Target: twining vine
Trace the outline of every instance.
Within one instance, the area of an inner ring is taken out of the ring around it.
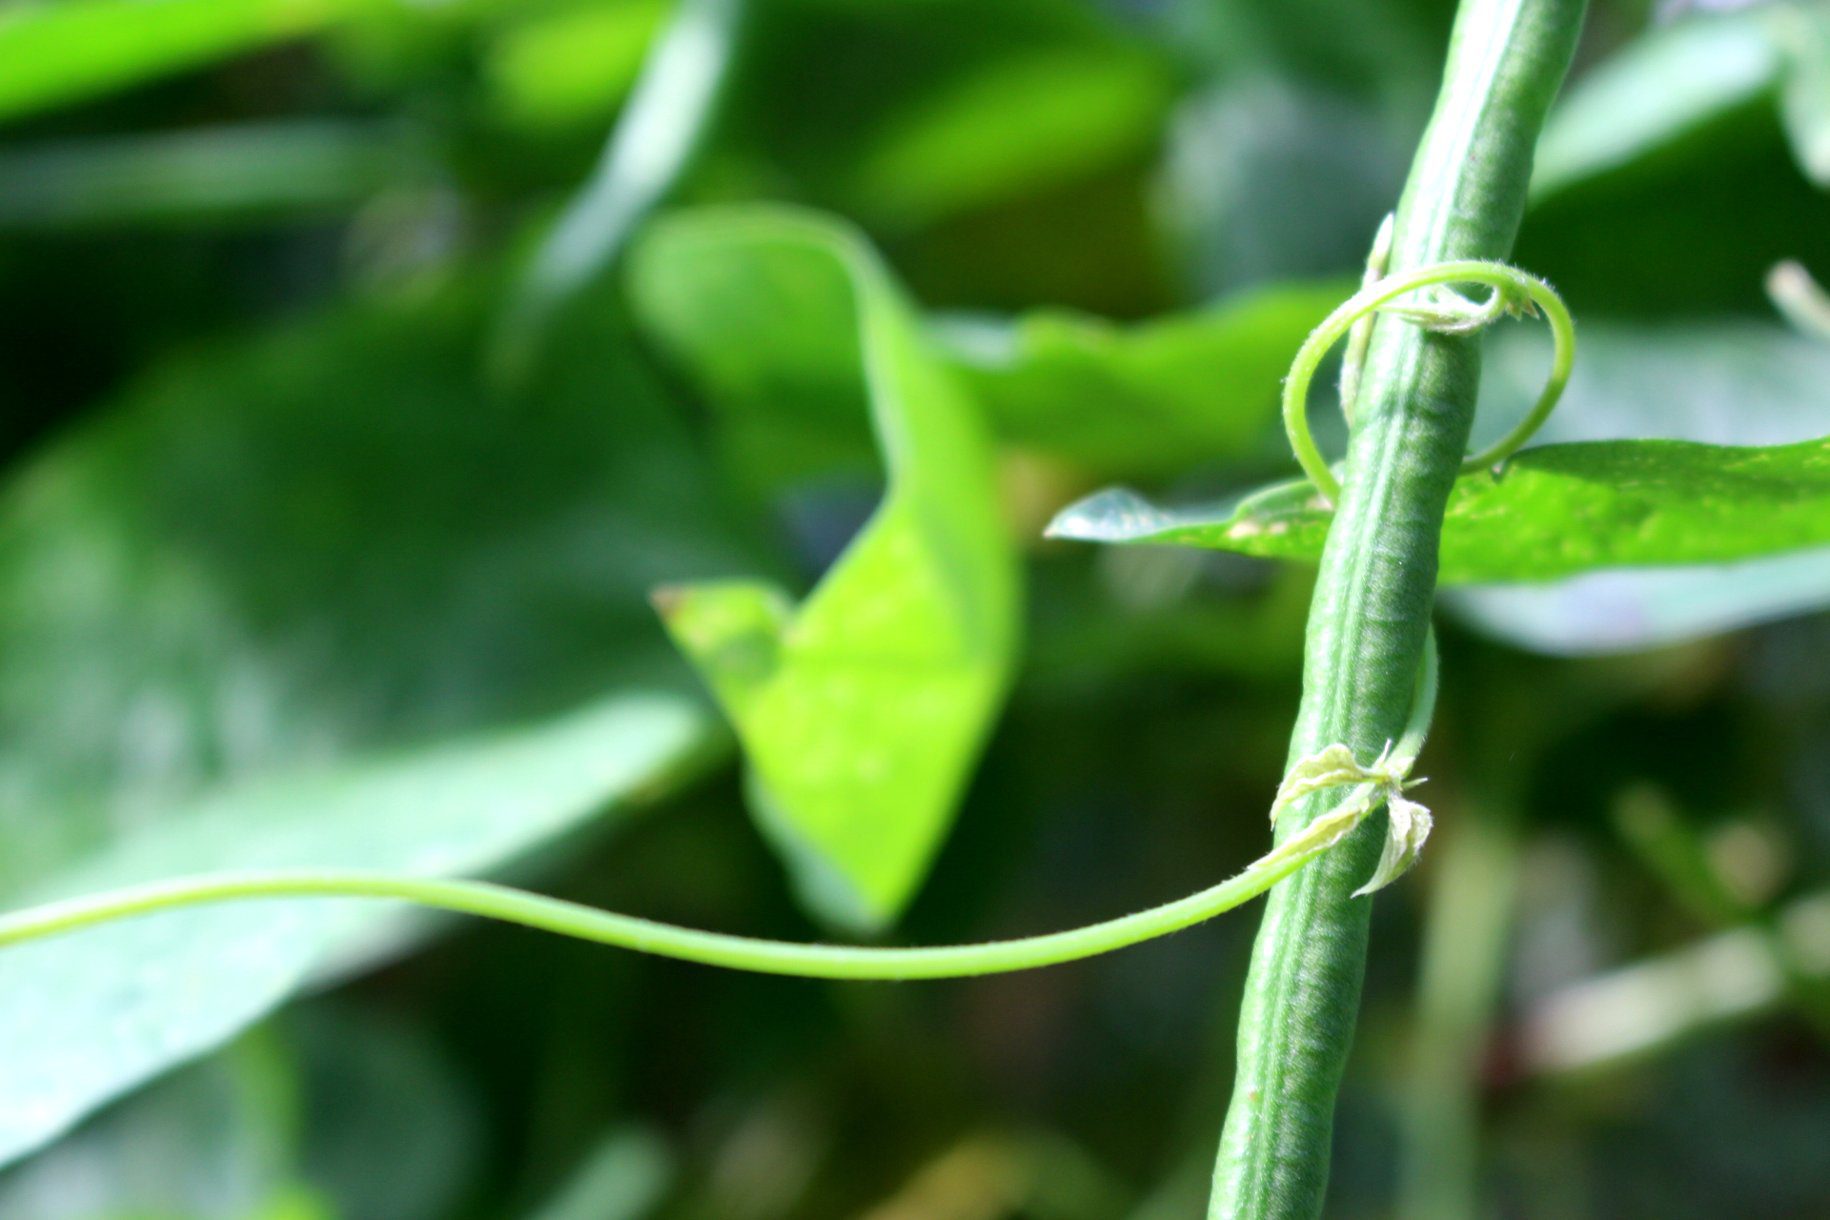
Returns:
[[[1117,918],[1051,934],[955,946],[888,948],[785,942],[698,930],[611,912],[488,882],[423,878],[357,870],[265,870],[176,878],[36,906],[0,916],[0,948],[160,911],[233,900],[299,898],[357,898],[399,901],[694,963],[758,973],[829,979],[894,981],[982,976],[1068,963],[1142,943],[1204,922],[1254,899],[1336,845],[1379,807],[1388,809],[1387,845],[1373,877],[1357,894],[1368,894],[1394,881],[1414,862],[1431,827],[1429,812],[1405,795],[1433,715],[1439,676],[1433,638],[1426,647],[1405,729],[1371,764],[1361,764],[1346,744],[1331,744],[1290,766],[1271,809],[1272,822],[1293,803],[1317,792],[1342,792],[1341,800],[1240,872],[1193,895]],[[1330,346],[1358,326],[1343,369],[1343,406],[1350,411],[1369,319],[1385,312],[1437,333],[1472,334],[1506,315],[1541,307],[1550,323],[1556,346],[1550,380],[1532,412],[1498,444],[1469,460],[1471,469],[1491,468],[1525,443],[1554,408],[1568,377],[1574,353],[1574,328],[1562,300],[1542,280],[1500,263],[1459,260],[1374,279],[1330,314],[1301,346],[1285,386],[1285,419],[1296,458],[1326,497],[1341,490],[1311,439],[1303,409],[1309,383]],[[1450,283],[1478,283],[1493,289],[1490,300],[1480,305],[1454,295],[1403,301],[1409,293]],[[1382,266],[1377,246],[1371,267]]]

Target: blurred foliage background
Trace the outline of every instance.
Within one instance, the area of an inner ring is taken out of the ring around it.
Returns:
[[[1181,499],[1229,493],[1290,469],[1272,418],[1277,382],[1302,335],[1350,287],[1429,111],[1453,6],[1437,0],[18,0],[0,8],[0,348],[12,405],[0,425],[0,885],[6,905],[200,869],[317,863],[501,876],[600,906],[753,935],[949,942],[1069,927],[1198,889],[1259,854],[1296,696],[1309,573],[1232,556],[1043,541],[1052,513],[1115,480]],[[171,915],[0,956],[0,1214],[10,1218],[1162,1220],[1202,1215],[1253,913],[1083,965],[975,982],[882,986],[752,978],[346,903],[275,903]],[[1830,1201],[1830,551],[1721,567],[1621,572],[1444,594],[1444,704],[1425,765],[1440,835],[1415,877],[1380,897],[1361,1035],[1340,1113],[1332,1216],[1826,1217]],[[1830,273],[1830,22],[1818,0],[1695,10],[1595,0],[1575,79],[1547,134],[1517,262],[1557,283],[1579,316],[1585,349],[1555,439],[1659,436],[1748,445],[1817,438],[1830,417],[1830,325],[1792,298],[1790,324],[1762,286],[1780,259]],[[898,643],[861,661],[837,742],[771,660],[784,601],[808,594],[795,629]],[[1485,427],[1532,394],[1547,345],[1522,326],[1489,339]],[[868,740],[884,761],[845,803],[803,789],[809,759]],[[880,555],[913,556],[918,578],[886,585]]]

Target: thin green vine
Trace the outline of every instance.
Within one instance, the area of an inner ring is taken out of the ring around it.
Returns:
[[[816,978],[894,981],[978,976],[1063,964],[1144,942],[1201,923],[1255,898],[1337,844],[1386,799],[1402,791],[1429,729],[1436,697],[1437,665],[1431,648],[1419,672],[1410,716],[1402,736],[1369,768],[1353,764],[1329,777],[1313,775],[1299,791],[1286,779],[1272,816],[1295,795],[1345,786],[1349,795],[1324,815],[1231,878],[1182,899],[1114,919],[1061,932],[1011,940],[941,947],[887,948],[791,943],[702,931],[620,914],[486,882],[420,878],[350,870],[295,870],[234,873],[174,879],[41,905],[0,917],[0,948],[42,939],[125,918],[237,899],[332,898],[386,899],[505,922],[583,940],[686,961],[759,973]]]

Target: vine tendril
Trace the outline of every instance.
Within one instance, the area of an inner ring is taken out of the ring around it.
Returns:
[[[1298,351],[1283,390],[1283,417],[1290,444],[1300,465],[1321,494],[1332,503],[1340,497],[1340,484],[1314,442],[1306,414],[1307,392],[1319,365],[1331,346],[1354,329],[1377,312],[1393,313],[1436,333],[1469,334],[1507,315],[1544,313],[1555,343],[1550,372],[1543,392],[1526,416],[1495,444],[1465,460],[1464,473],[1499,467],[1537,432],[1559,401],[1573,368],[1575,349],[1574,321],[1561,298],[1544,280],[1501,262],[1462,260],[1432,264],[1385,276],[1365,285],[1319,324]],[[1424,302],[1399,303],[1399,298],[1419,290],[1457,283],[1481,284],[1493,290],[1488,300],[1480,305],[1454,294]]]
[[[757,973],[831,979],[895,981],[983,976],[1067,963],[1124,948],[1188,928],[1245,904],[1335,845],[1378,806],[1350,799],[1305,827],[1230,878],[1192,895],[1127,915],[1065,931],[1008,940],[948,946],[893,948],[786,942],[699,930],[617,913],[483,881],[425,878],[356,870],[268,870],[183,877],[52,902],[0,915],[0,949],[126,918],[237,899],[332,898],[383,899],[509,923],[577,939],[684,961]],[[1390,758],[1414,760],[1427,735],[1436,697],[1436,667],[1433,639],[1419,676],[1412,715]]]

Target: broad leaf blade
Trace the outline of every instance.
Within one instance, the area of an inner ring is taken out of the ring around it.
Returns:
[[[1240,293],[1198,313],[1124,327],[1080,315],[1046,312],[1022,316],[1007,326],[955,325],[943,331],[955,360],[986,409],[1001,440],[1116,476],[1176,472],[1201,459],[1220,460],[1248,450],[1262,439],[1276,413],[1279,388],[1291,354],[1331,308],[1352,291],[1351,283],[1294,283]]]
[[[88,893],[132,882],[210,871],[275,867],[351,867],[425,875],[458,875],[489,869],[626,798],[660,788],[704,746],[702,713],[676,697],[629,697],[542,726],[481,740],[467,740],[346,772],[263,783],[170,815],[151,833],[124,841],[34,899]],[[53,1136],[98,1103],[180,1061],[217,1045],[276,1006],[335,955],[361,951],[376,932],[377,904],[306,900],[232,904],[149,916],[0,954],[0,988],[15,999],[0,1017],[0,1035],[9,1051],[0,1061],[0,1159],[16,1156]]]
[[[1734,448],[1664,440],[1595,442],[1539,447],[1514,458],[1499,477],[1482,472],[1462,477],[1450,495],[1443,531],[1440,579],[1445,584],[1550,580],[1599,569],[1726,562],[1830,544],[1830,444],[1830,439],[1787,446]],[[1052,535],[1092,541],[1194,546],[1276,558],[1315,559],[1326,535],[1331,512],[1304,482],[1272,488],[1228,507],[1163,512],[1129,492],[1107,492],[1070,507],[1051,526]]]
[[[975,410],[874,257],[842,228],[791,213],[764,211],[701,215],[663,225],[645,242],[637,264],[652,320],[718,317],[725,341],[764,355],[779,350],[757,337],[786,330],[809,340],[780,349],[787,363],[849,343],[855,354],[814,368],[838,394],[836,370],[858,369],[888,471],[888,486],[879,509],[802,606],[791,609],[782,594],[749,583],[724,583],[670,590],[659,602],[680,646],[699,665],[737,727],[749,760],[753,807],[763,828],[784,848],[807,900],[827,918],[868,929],[893,918],[913,895],[943,834],[1002,698],[1016,646],[1018,587],[1014,553],[1002,530],[990,445]],[[730,383],[727,363],[706,368],[703,381],[714,395]],[[812,301],[812,333],[795,326],[796,310]],[[765,396],[738,404],[739,409],[788,409]],[[834,287],[850,297],[847,314],[834,312]],[[700,285],[708,304],[694,307]]]
[[[0,121],[96,96],[322,28],[374,0],[62,0],[58,3],[17,4],[0,16]]]
[[[1762,13],[1750,12],[1694,18],[1653,29],[1579,79],[1553,111],[1538,145],[1532,184],[1533,199],[1542,198],[1646,156],[1705,126],[1726,112],[1771,96],[1781,73],[1781,60]]]
[[[652,581],[745,565],[705,490],[701,468],[647,375],[593,325],[568,336],[568,358],[525,400],[497,399],[480,378],[485,294],[468,292],[371,304],[167,369],[25,466],[0,498],[0,901],[9,907],[140,878],[287,862],[464,872],[487,870],[666,780],[718,730],[677,693],[603,701],[608,690],[680,680],[644,597]],[[204,909],[0,955],[8,1051],[0,1071],[0,1155],[16,1155],[111,1096],[223,1040],[276,1004],[329,955],[365,949],[399,928],[380,907],[329,903]],[[546,725],[498,739],[504,725]]]

